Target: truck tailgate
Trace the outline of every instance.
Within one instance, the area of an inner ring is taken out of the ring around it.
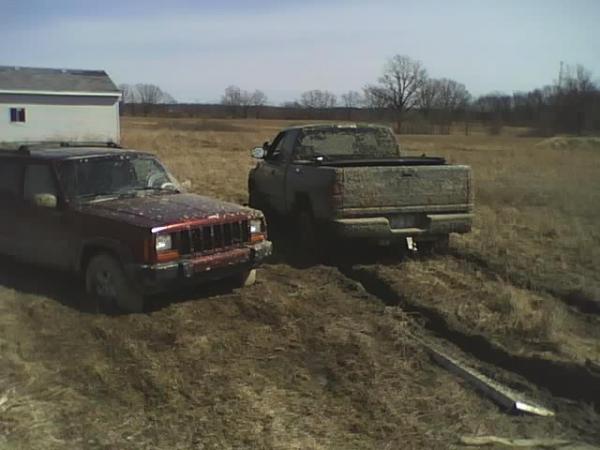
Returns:
[[[457,206],[471,203],[471,172],[469,166],[459,165],[432,165],[430,166],[391,166],[375,167],[371,166],[338,168],[338,176],[343,182],[342,204],[344,209],[349,208],[387,208],[421,206]]]

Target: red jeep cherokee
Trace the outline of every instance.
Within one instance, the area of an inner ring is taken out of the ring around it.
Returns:
[[[265,221],[262,212],[198,195],[184,193],[179,184],[152,154],[112,146],[69,144],[40,145],[0,151],[0,253],[28,262],[84,274],[87,292],[105,306],[112,304],[131,312],[143,310],[143,295],[169,289],[185,283],[230,277],[242,287],[254,283],[256,266],[271,253],[272,244],[267,240]]]

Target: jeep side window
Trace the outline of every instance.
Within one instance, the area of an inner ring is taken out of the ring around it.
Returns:
[[[57,195],[56,185],[51,166],[44,164],[31,164],[26,166],[24,180],[24,199],[27,201],[32,201],[37,194],[48,194]]]
[[[21,176],[22,172],[19,163],[16,161],[0,161],[0,198],[5,199],[18,199],[20,192]]]

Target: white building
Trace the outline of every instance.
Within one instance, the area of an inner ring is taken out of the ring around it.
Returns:
[[[120,91],[104,71],[53,69],[0,66],[0,143],[62,142],[69,141],[110,142],[118,143],[120,139],[119,110]]]

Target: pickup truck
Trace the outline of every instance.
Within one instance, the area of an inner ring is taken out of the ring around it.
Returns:
[[[173,289],[182,285],[223,278],[231,278],[240,286],[253,284],[256,276],[255,268],[271,251],[271,242],[267,240],[266,225],[263,214],[259,211],[186,192],[153,154],[118,147],[114,145],[64,143],[27,146],[0,152],[0,254],[26,262],[81,274],[90,298],[102,308],[140,312],[144,306],[144,295]]]
[[[318,254],[330,240],[368,241],[382,245],[399,244],[424,251],[442,250],[447,247],[450,233],[465,233],[470,231],[473,217],[473,191],[471,169],[466,165],[448,165],[442,157],[402,157],[394,135],[388,127],[365,124],[320,124],[286,128],[271,142],[252,150],[252,156],[260,160],[249,174],[249,205],[277,217],[282,216],[293,220],[301,248],[308,254]]]

